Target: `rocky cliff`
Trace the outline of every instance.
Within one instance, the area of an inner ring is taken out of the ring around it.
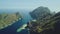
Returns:
[[[60,34],[60,26],[59,28],[60,24],[60,12],[54,14],[52,13],[51,12],[47,7],[39,7],[32,12],[30,12],[30,16],[31,14],[32,18],[37,19],[35,21],[33,20],[29,22],[28,26],[30,30],[30,34]]]

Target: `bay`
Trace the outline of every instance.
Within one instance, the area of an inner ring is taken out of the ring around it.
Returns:
[[[28,30],[26,29],[25,29],[20,32],[15,31],[23,25],[24,24],[28,24],[26,23],[32,19],[30,15],[29,14],[29,10],[15,10],[17,11],[13,10],[3,10],[5,11],[2,10],[0,11],[1,13],[6,11],[7,13],[13,13],[18,11],[19,12],[20,12],[23,18],[22,19],[17,21],[13,24],[10,26],[8,26],[8,27],[1,30],[0,29],[0,34],[28,34]],[[11,11],[12,12],[10,12],[10,11]]]

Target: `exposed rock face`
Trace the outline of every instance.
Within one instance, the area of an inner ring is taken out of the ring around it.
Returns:
[[[41,19],[47,17],[45,16],[50,16],[51,15],[50,10],[46,7],[41,7],[43,6],[39,7],[31,12],[30,13],[31,17],[35,19]]]
[[[52,25],[53,26],[53,29],[50,28],[50,29],[44,30],[41,33],[44,34],[45,33],[45,34],[60,34],[60,27],[59,26],[60,26],[60,16],[59,13],[56,14],[54,16],[51,17],[52,20],[51,21],[50,23],[48,22],[50,24],[50,27]],[[49,25],[47,24],[43,26],[46,27],[46,25],[48,25],[49,28]],[[53,23],[53,24],[52,24]]]
[[[59,28],[60,24],[60,12],[54,14],[54,16],[51,12],[50,14],[50,10],[48,8],[44,7],[40,7],[34,10],[34,11],[30,13],[33,18],[37,20],[36,22],[32,21],[30,23],[31,26],[27,26],[30,27],[30,33],[33,34],[60,34],[60,26]]]

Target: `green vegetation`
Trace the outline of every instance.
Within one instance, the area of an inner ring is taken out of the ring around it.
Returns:
[[[46,17],[47,16],[51,16],[52,15],[50,10],[46,7],[40,6],[42,7],[39,7],[34,10],[32,11],[34,12],[30,12],[31,17],[35,19],[41,19]]]
[[[17,21],[20,17],[21,19],[21,15],[17,12],[16,13],[8,14],[9,13],[4,13],[0,14],[0,29],[2,29],[11,25],[14,23],[16,22],[14,21]]]
[[[29,24],[30,26],[29,26],[30,32],[35,32],[35,33],[38,33],[41,34],[42,33],[42,34],[47,34],[48,32],[50,32],[51,29],[53,31],[55,29],[55,27],[58,28],[56,27],[57,26],[56,23],[58,23],[58,21],[60,21],[60,12],[57,13],[51,13],[51,11],[47,7],[39,7],[32,12],[30,12],[30,14],[32,17],[33,18],[36,19],[36,21],[34,21],[33,20],[31,22],[29,22],[30,24]],[[49,31],[47,32],[47,31]],[[55,25],[56,25],[56,26]],[[46,32],[47,32],[47,33]],[[49,34],[50,34],[50,33]]]

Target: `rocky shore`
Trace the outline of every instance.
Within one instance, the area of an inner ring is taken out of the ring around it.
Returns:
[[[38,8],[31,12],[30,13],[31,17],[35,20],[32,20],[29,22],[27,27],[29,28],[30,34],[60,34],[60,26],[59,28],[60,24],[60,12],[56,13],[53,12],[52,14],[51,11],[46,7],[38,7]]]
[[[0,16],[0,30],[12,25],[14,23],[19,20],[21,20],[22,17],[20,13],[18,12],[10,14],[6,13],[1,13]]]

